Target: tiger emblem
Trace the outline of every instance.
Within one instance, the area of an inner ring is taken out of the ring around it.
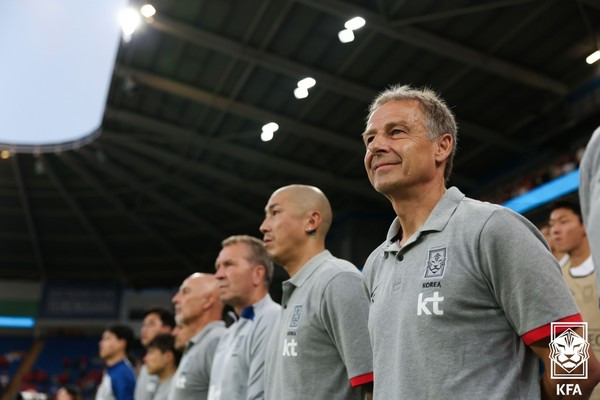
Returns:
[[[589,344],[584,339],[571,329],[569,328],[554,339],[550,344],[550,357],[556,365],[560,366],[565,372],[570,373],[589,359]]]

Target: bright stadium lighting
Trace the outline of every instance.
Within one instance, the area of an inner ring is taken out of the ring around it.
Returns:
[[[132,8],[127,8],[120,13],[119,18],[119,22],[123,33],[123,37],[126,43],[130,41],[132,35],[141,23],[141,18],[139,12]]]
[[[586,62],[589,64],[593,64],[594,63],[600,59],[600,50],[597,50],[591,54],[586,58]]]
[[[309,89],[315,86],[316,82],[316,80],[311,77],[306,77],[298,82],[297,86],[300,88]]]
[[[156,14],[156,10],[153,6],[149,4],[146,4],[142,6],[140,10],[141,15],[146,18],[150,18]]]
[[[265,131],[263,130],[261,134],[261,139],[264,143],[273,139],[274,135],[273,131]]]
[[[279,129],[279,125],[278,124],[274,122],[269,122],[271,123],[266,124],[262,127],[262,131],[265,132],[274,132],[278,130]]]
[[[294,96],[298,99],[303,99],[307,97],[308,95],[308,89],[299,87],[294,90]]]
[[[338,33],[338,37],[341,43],[348,43],[353,41],[355,37],[354,34],[352,30],[351,30],[346,29],[342,30]]]
[[[364,18],[360,17],[357,16],[347,21],[344,25],[345,28],[352,31],[355,30],[362,28],[365,24],[366,22]]]

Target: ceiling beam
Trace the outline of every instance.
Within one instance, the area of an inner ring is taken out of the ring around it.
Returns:
[[[540,0],[504,0],[500,1],[481,4],[472,6],[455,8],[435,13],[428,14],[412,17],[401,18],[390,22],[390,26],[396,28],[408,25],[432,21],[443,19],[491,10],[499,8],[510,7],[521,4]]]
[[[64,186],[55,173],[47,156],[39,155],[40,159],[44,162],[45,170],[46,174],[63,199],[69,206],[74,213],[81,224],[90,236],[106,260],[113,269],[116,275],[117,280],[123,284],[127,282],[127,278],[119,261],[114,256],[108,245],[92,222],[87,216],[79,204]]]
[[[196,269],[193,261],[173,245],[162,233],[133,212],[120,200],[89,171],[85,165],[77,161],[68,153],[62,153],[59,159],[86,181],[90,185],[113,207],[124,215],[143,232],[151,238],[180,261],[187,271],[192,272]]]
[[[358,134],[355,138],[342,136],[334,132],[315,126],[300,122],[277,113],[264,110],[255,106],[231,100],[225,97],[154,74],[133,68],[118,65],[114,68],[116,74],[123,77],[130,77],[139,83],[166,92],[218,109],[228,111],[248,119],[256,121],[261,124],[271,121],[277,121],[281,127],[292,133],[296,133],[299,136],[347,150],[358,153],[363,151],[363,146],[359,139]]]
[[[119,140],[120,135],[106,135],[105,140],[101,143],[109,142],[105,148],[109,154],[115,156],[123,163],[127,164],[140,171],[164,182],[186,193],[191,195],[193,199],[211,204],[214,207],[218,207],[243,219],[251,218],[256,219],[261,219],[264,214],[249,208],[231,200],[225,196],[220,196],[212,189],[201,187],[189,181],[180,178],[169,173],[155,162],[145,160],[133,153],[133,151],[144,151],[139,147],[140,141],[136,141],[134,145],[131,141],[128,142],[133,145],[127,146],[127,141],[123,141]],[[127,149],[118,147],[123,144]]]
[[[128,112],[115,110],[111,108],[107,108],[105,117],[117,119],[124,122],[132,123],[157,133],[171,135],[176,132],[191,140],[192,138],[205,147],[207,151],[214,152],[224,155],[279,171],[285,171],[289,174],[322,183],[341,190],[373,200],[379,201],[383,198],[370,190],[369,191],[365,180],[354,180],[342,178],[323,170],[288,160],[284,158],[271,155],[229,142],[207,139],[197,133],[159,121]],[[159,156],[165,152],[136,141],[129,145],[137,147],[145,146],[143,152],[150,151]],[[200,173],[205,173],[208,166],[195,163]],[[126,138],[118,138],[121,142],[125,143]],[[267,196],[271,195],[270,190]]]
[[[188,224],[193,222],[196,230],[216,239],[220,239],[224,236],[220,228],[201,218],[194,213],[183,207],[177,202],[150,188],[127,170],[116,165],[115,163],[108,160],[101,162],[86,149],[80,149],[77,153],[91,163],[96,165],[99,170],[114,177],[115,178],[124,182],[129,186],[180,218]]]
[[[279,56],[266,53],[263,48],[257,49],[219,35],[163,17],[156,20],[151,26],[162,32],[172,35],[201,47],[210,49],[267,69],[288,76],[292,79],[297,80],[299,76],[311,76],[317,80],[319,85],[339,94],[353,98],[366,104],[370,103],[377,94],[376,90],[356,83],[342,77],[338,74],[332,74],[306,66]],[[514,142],[488,128],[464,132],[465,135],[480,141],[492,140],[496,143],[512,151],[523,152],[522,144]],[[231,98],[215,97],[220,99],[220,104],[213,105],[223,111],[229,111],[227,104],[238,104]],[[202,103],[212,106],[213,94],[206,96],[200,96]],[[304,134],[315,129],[314,125],[307,127],[299,127],[299,134]],[[122,76],[127,76],[125,70],[129,67],[119,66],[115,71]],[[459,126],[476,125],[471,122],[458,119]],[[138,70],[132,70],[132,72],[138,71],[149,77],[160,77]],[[160,82],[161,90],[165,86],[174,87],[166,82]],[[272,113],[267,118],[282,118]],[[337,133],[328,131],[329,135]],[[364,150],[361,144],[360,153]],[[245,111],[244,116],[250,118]],[[264,116],[259,122],[264,122]],[[241,114],[232,109],[234,113]],[[187,85],[177,84],[183,86]]]
[[[305,76],[311,76],[316,79],[319,84],[331,88],[337,88],[337,92],[343,91],[345,95],[361,100],[373,97],[375,91],[359,84],[340,78],[324,71],[318,70],[283,57],[268,53],[261,49],[257,49],[247,44],[221,36],[212,32],[188,25],[163,16],[155,18],[154,22],[149,26],[169,35],[174,36],[200,47],[210,49],[250,63],[255,64],[290,77],[295,80]]]
[[[522,84],[551,92],[560,96],[564,96],[569,93],[567,85],[560,81],[537,72],[517,65],[468,47],[440,36],[435,35],[424,30],[412,27],[395,28],[386,20],[375,13],[361,7],[339,0],[295,0],[299,3],[345,19],[352,15],[360,15],[367,20],[368,27],[384,35],[415,47],[421,48],[457,61]]]
[[[27,228],[33,249],[34,255],[40,276],[41,280],[45,281],[47,277],[46,267],[35,222],[33,216],[30,202],[25,185],[22,172],[19,163],[17,154],[15,154],[11,157],[11,161],[21,204],[24,214]],[[36,162],[42,161],[38,159]]]

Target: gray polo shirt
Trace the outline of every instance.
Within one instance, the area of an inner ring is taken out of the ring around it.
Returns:
[[[596,270],[596,284],[600,295],[600,127],[594,133],[587,146],[580,165],[580,184],[579,193],[583,220],[585,225],[590,247]]]
[[[267,351],[265,374],[265,399],[272,400],[310,399],[315,400],[345,400],[362,398],[362,384],[372,382],[372,355],[367,328],[368,308],[368,298],[362,288],[361,275],[355,266],[346,261],[333,257],[327,250],[314,257],[293,277],[283,283],[282,311],[273,331]]]
[[[386,241],[371,254],[364,269],[364,281],[371,300],[369,327],[374,355],[375,399],[479,399],[507,400],[540,398],[539,359],[527,345],[550,336],[549,323],[578,314],[578,310],[561,274],[560,267],[546,247],[546,243],[537,229],[523,217],[503,207],[466,198],[457,188],[450,188],[438,203],[422,227],[401,248],[397,242],[400,226],[397,218],[389,230]]]
[[[147,370],[147,366],[143,364],[137,377],[135,390],[134,395],[134,400],[152,400],[155,394],[159,384],[159,380],[158,376],[149,374]]]
[[[208,400],[244,400],[264,399],[264,374],[265,354],[268,340],[281,307],[267,294],[264,298],[252,306],[244,308],[239,320],[230,326],[225,334],[220,340],[215,354],[211,372],[209,396]]]
[[[169,400],[206,400],[208,395],[210,376],[214,354],[220,337],[224,334],[226,329],[223,321],[215,321],[208,324],[188,342],[185,351],[173,380],[172,388]]]
[[[174,381],[174,375],[163,382],[158,381],[155,391],[150,399],[153,400],[168,400]]]

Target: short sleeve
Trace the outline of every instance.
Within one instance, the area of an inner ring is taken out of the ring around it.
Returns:
[[[346,367],[348,378],[352,387],[367,383],[372,382],[372,353],[368,330],[368,315],[369,301],[359,272],[344,271],[337,274],[330,280],[325,289],[321,305],[321,312],[325,328],[335,344]]]
[[[559,265],[547,248],[539,231],[523,217],[507,209],[502,208],[493,212],[483,227],[479,239],[479,254],[482,271],[492,294],[506,315],[507,319],[517,333],[521,336],[534,329],[579,313],[574,300],[562,276]]]

